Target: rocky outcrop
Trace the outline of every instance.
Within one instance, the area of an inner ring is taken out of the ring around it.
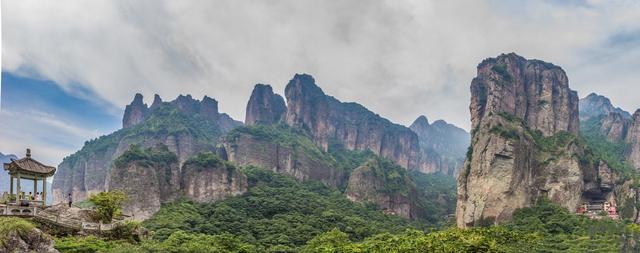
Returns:
[[[627,159],[636,169],[640,171],[640,109],[634,113],[626,138],[626,141],[629,147],[626,155]]]
[[[584,156],[583,148],[576,139],[579,127],[577,94],[569,88],[567,77],[561,68],[551,64],[536,60],[527,60],[514,54],[503,55],[485,60],[478,67],[478,76],[472,80],[471,89],[472,96],[470,109],[473,129],[471,149],[465,162],[465,167],[458,177],[458,197],[456,213],[457,225],[461,227],[491,225],[509,220],[516,209],[532,205],[538,199],[544,197],[570,210],[576,210],[577,205],[584,201],[583,190],[591,188],[590,192],[600,192],[605,191],[598,183],[598,164],[582,162],[579,158]]]
[[[181,168],[176,155],[172,153],[166,146],[159,145],[152,148],[144,150],[134,146],[115,161],[110,171],[107,190],[121,190],[127,194],[128,199],[123,208],[124,213],[131,215],[137,220],[144,220],[150,217],[160,209],[161,204],[174,201],[179,197],[183,196],[196,202],[205,203],[219,200],[226,197],[239,195],[246,191],[247,187],[246,177],[231,165],[225,163],[211,153],[201,153],[187,160]]]
[[[222,156],[235,163],[242,166],[251,165],[258,166],[279,173],[291,176],[299,181],[312,180],[320,181],[332,186],[339,186],[342,182],[345,175],[337,167],[334,160],[327,154],[322,152],[310,139],[289,129],[276,126],[249,126],[235,130],[226,137],[222,144]]]
[[[123,128],[127,128],[137,124],[143,121],[146,116],[148,111],[148,107],[143,101],[143,97],[140,93],[136,94],[132,103],[126,106],[124,115],[123,120]]]
[[[86,142],[82,149],[74,154],[65,158],[59,166],[53,182],[53,190],[54,204],[65,200],[67,194],[71,193],[75,202],[81,201],[87,198],[90,194],[105,191],[111,163],[126,151],[133,144],[143,147],[152,147],[158,144],[164,145],[178,157],[178,166],[198,152],[215,151],[219,137],[243,123],[234,120],[224,113],[219,113],[217,103],[214,99],[206,97],[201,101],[196,100],[189,96],[179,96],[175,101],[163,102],[158,95],[149,109],[142,102],[142,95],[137,94],[132,103],[128,106],[123,121],[127,127],[105,136]]]
[[[54,242],[53,238],[27,222],[18,218],[0,218],[0,224],[3,230],[0,235],[2,236],[0,246],[0,252],[30,252],[55,253],[59,252],[54,247]],[[19,225],[13,225],[16,223],[23,223]]]
[[[587,120],[594,117],[610,115],[608,114],[612,113],[616,113],[620,114],[623,118],[628,119],[632,116],[627,112],[618,107],[614,107],[609,98],[594,93],[590,93],[587,97],[580,99],[579,103],[580,111],[580,120]]]
[[[284,120],[286,113],[286,107],[284,99],[279,95],[274,93],[270,85],[256,84],[254,88],[246,108],[246,114],[245,125],[263,124],[274,124]]]
[[[373,158],[357,168],[352,173],[349,179],[346,191],[347,198],[356,202],[367,202],[376,204],[387,214],[395,215],[411,219],[416,218],[419,211],[417,205],[417,193],[414,185],[406,174],[406,170],[386,160],[378,158]]]
[[[391,160],[408,169],[416,169],[419,158],[419,146],[416,134],[406,127],[393,123],[368,110],[364,107],[356,103],[344,103],[324,93],[321,88],[316,85],[313,77],[305,74],[296,74],[286,87],[285,92],[287,103],[286,123],[290,126],[306,130],[311,135],[313,139],[324,151],[328,150],[331,143],[340,143],[350,150],[371,150],[376,154]]]
[[[617,112],[612,112],[601,119],[600,124],[600,133],[607,138],[610,142],[619,142],[625,140],[628,132],[631,121],[622,114]]]
[[[578,102],[577,93],[568,87],[568,79],[564,71],[559,67],[552,64],[536,60],[527,60],[512,53],[495,58],[490,58],[483,61],[478,67],[478,76],[472,81],[471,88],[472,98],[470,107],[471,113],[472,129],[480,126],[484,118],[492,116],[491,113],[507,113],[523,120],[529,128],[539,130],[545,136],[550,136],[562,130],[577,135],[579,131]]]
[[[424,173],[429,173],[440,172],[446,175],[457,175],[457,170],[462,167],[465,158],[465,154],[470,143],[470,135],[464,130],[442,120],[438,120],[430,124],[425,116],[420,116],[411,124],[410,129],[417,134],[419,140],[421,151],[420,157],[423,162],[419,163],[418,170]]]
[[[205,203],[220,200],[232,196],[242,195],[247,189],[247,177],[233,165],[223,161],[211,153],[202,153],[186,162],[183,166],[181,174],[181,190],[186,197],[196,202]]]

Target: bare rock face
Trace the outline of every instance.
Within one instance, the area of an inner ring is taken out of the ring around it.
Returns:
[[[626,138],[628,130],[629,130],[630,120],[620,113],[616,112],[611,112],[602,119],[601,122],[600,133],[606,137],[610,142],[617,142],[624,141]]]
[[[346,192],[347,198],[355,202],[359,202],[363,203],[367,202],[376,204],[387,214],[395,215],[411,219],[416,218],[419,211],[416,205],[417,193],[415,187],[406,174],[406,170],[388,161],[378,158],[373,158],[357,168],[352,173],[349,179]]]
[[[234,120],[226,114],[218,112],[217,101],[206,96],[201,102],[188,96],[180,96],[173,101],[163,102],[159,96],[155,96],[153,105],[148,109],[142,102],[142,96],[138,94],[127,108],[123,122],[126,127],[108,135],[93,140],[87,141],[82,149],[74,154],[65,158],[59,166],[52,188],[54,203],[59,203],[65,200],[67,194],[71,193],[75,202],[81,201],[87,198],[90,194],[104,191],[108,185],[109,171],[112,162],[129,149],[130,145],[134,144],[143,147],[152,147],[158,144],[166,145],[170,151],[178,156],[178,167],[189,158],[200,152],[215,151],[218,138],[243,123]]]
[[[627,112],[618,107],[614,107],[609,98],[594,93],[590,93],[587,97],[580,99],[579,103],[580,111],[580,120],[587,120],[591,118],[600,116],[604,115],[608,115],[611,113],[616,113],[620,114],[623,118],[628,119],[632,116]]]
[[[196,202],[203,203],[211,202],[221,200],[228,197],[240,195],[247,190],[247,177],[233,165],[227,163],[216,157],[211,153],[203,153],[187,161],[182,167],[181,186],[182,191],[186,197]]]
[[[33,228],[26,231],[20,231],[16,230],[10,231],[6,231],[6,235],[1,239],[4,241],[0,245],[0,252],[31,252],[54,253],[59,253],[54,247],[54,241],[52,237],[44,233],[40,230],[36,228]]]
[[[291,126],[308,131],[316,143],[325,151],[329,150],[330,143],[337,142],[343,144],[348,150],[371,150],[376,154],[391,160],[408,169],[416,169],[419,158],[419,146],[416,134],[406,127],[393,123],[368,110],[357,103],[344,103],[324,93],[315,83],[314,77],[304,74],[296,74],[288,84],[285,90],[287,105],[286,123]]]
[[[204,203],[216,201],[230,196],[234,196],[244,193],[247,188],[246,177],[232,165],[226,163],[212,153],[201,153],[187,160],[181,168],[178,163],[177,156],[170,151],[166,146],[158,145],[152,148],[144,150],[137,147],[133,147],[116,160],[110,172],[107,190],[123,190],[129,197],[123,208],[124,213],[133,215],[135,220],[144,220],[150,217],[160,209],[161,204],[175,201],[179,197],[183,196],[196,202]]]
[[[124,115],[123,120],[123,128],[130,127],[139,123],[143,121],[146,116],[148,109],[146,104],[144,104],[142,95],[139,93],[135,95],[134,99],[131,104],[126,106]]]
[[[230,161],[242,166],[251,165],[262,167],[278,173],[288,175],[299,181],[312,180],[320,181],[331,186],[339,186],[343,180],[344,174],[337,166],[332,159],[315,146],[312,141],[303,136],[292,133],[285,132],[284,134],[289,136],[289,140],[285,140],[272,136],[261,136],[253,133],[251,129],[259,127],[257,126],[250,126],[247,128],[241,128],[236,130],[227,136],[223,142],[222,155]],[[269,128],[265,132],[274,133],[288,131],[274,126],[260,126],[261,128]]]
[[[638,170],[640,170],[640,110],[637,110],[634,114],[626,137],[626,141],[629,145],[629,148],[627,152],[627,158],[630,163]]]
[[[485,60],[478,67],[478,76],[472,81],[471,88],[472,95],[470,108],[473,128],[471,146],[464,168],[458,177],[457,226],[462,227],[491,225],[509,220],[516,209],[531,206],[538,198],[545,197],[570,210],[574,210],[583,200],[583,190],[586,185],[593,185],[594,191],[599,191],[597,165],[581,165],[579,158],[584,152],[575,140],[579,130],[578,111],[578,98],[576,92],[569,89],[566,75],[560,67],[537,60],[527,60],[514,54],[503,55]],[[554,145],[544,144],[554,139]]]
[[[410,129],[418,135],[421,151],[420,157],[423,162],[419,163],[418,170],[424,173],[429,173],[440,172],[446,175],[457,175],[457,170],[463,166],[466,151],[470,143],[470,135],[464,130],[442,120],[437,120],[431,125],[425,116],[420,116],[411,124]]]
[[[270,85],[260,84],[256,84],[247,105],[245,124],[247,125],[262,124],[274,124],[284,120],[286,113],[286,107],[284,99],[279,95],[274,93]]]
[[[491,116],[491,112],[496,113],[503,112],[524,120],[528,127],[541,131],[544,136],[550,136],[561,131],[565,131],[577,135],[579,131],[578,102],[577,93],[568,87],[568,79],[564,71],[559,67],[552,64],[536,60],[527,60],[515,54],[510,54],[484,60],[478,67],[478,75],[472,82],[471,87],[472,97],[470,109],[473,128],[479,127],[485,117]]]

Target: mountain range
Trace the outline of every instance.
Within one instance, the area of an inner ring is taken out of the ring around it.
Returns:
[[[150,106],[144,104],[142,94],[136,94],[132,102],[126,106],[121,129],[111,134],[86,142],[81,150],[65,158],[59,166],[53,185],[54,200],[60,203],[69,192],[77,203],[84,200],[90,195],[107,190],[120,189],[128,193],[130,200],[125,210],[139,219],[150,218],[162,205],[184,198],[204,203],[242,194],[248,190],[247,178],[237,166],[257,166],[292,177],[300,181],[318,181],[341,190],[353,202],[374,203],[387,213],[415,219],[427,217],[424,213],[424,187],[416,186],[407,170],[448,175],[453,178],[462,164],[469,141],[469,134],[459,128],[440,120],[430,124],[423,115],[410,127],[394,123],[356,103],[344,102],[325,94],[310,75],[296,74],[286,86],[285,98],[273,92],[270,85],[257,84],[248,100],[245,123],[239,122],[218,111],[217,101],[206,96],[199,101],[186,94],[166,103],[157,95]]]

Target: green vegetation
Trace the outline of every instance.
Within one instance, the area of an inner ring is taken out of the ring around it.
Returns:
[[[624,153],[627,148],[627,144],[621,141],[619,142],[611,142],[603,135],[599,131],[603,115],[602,117],[594,117],[588,120],[581,122],[581,133],[584,143],[589,147],[589,151],[585,157],[585,163],[588,162],[594,164],[601,160],[606,162],[609,167],[615,171],[621,176],[620,180],[622,181],[630,179],[640,179],[640,177],[634,168],[626,160]]]
[[[350,202],[341,192],[317,182],[306,182],[302,184],[288,177],[254,167],[248,167],[243,169],[248,178],[250,189],[245,195],[226,199],[212,204],[198,204],[185,201],[164,205],[158,213],[144,223],[144,226],[154,232],[154,238],[163,241],[178,231],[214,235],[230,233],[242,241],[256,246],[260,249],[295,249],[317,235],[335,228],[345,231],[352,239],[357,240],[383,232],[398,232],[410,227],[419,228],[420,226],[398,217],[384,215],[374,207]]]
[[[566,210],[546,200],[542,200],[535,207],[520,209],[514,215],[514,220],[504,225],[485,228],[462,229],[452,228],[429,233],[413,230],[409,230],[400,234],[389,234],[385,233],[370,237],[362,241],[354,241],[338,230],[333,230],[320,235],[311,240],[302,248],[302,252],[521,252],[525,249],[529,252],[620,252],[623,248],[635,253],[633,246],[640,236],[640,226],[633,224],[628,225],[610,220],[591,220],[583,216],[573,215]]]
[[[18,235],[23,235],[28,233],[35,229],[34,225],[27,221],[19,218],[11,217],[0,217],[0,245],[5,244],[9,236],[17,234]]]
[[[421,216],[422,217],[431,224],[438,224],[440,228],[446,220],[447,216],[455,213],[456,203],[456,182],[455,178],[440,173],[426,174],[416,171],[410,171],[409,176],[415,184],[420,196],[419,205],[423,213]]]
[[[400,194],[404,196],[409,196],[409,193],[415,186],[407,174],[408,174],[407,170],[391,161],[377,156],[370,159],[357,168],[363,173],[371,172],[376,179],[381,181],[384,188],[382,189],[378,189],[378,192]]]
[[[90,196],[88,200],[95,204],[96,208],[96,212],[100,220],[105,223],[110,223],[114,217],[121,215],[121,211],[122,205],[127,198],[126,194],[121,191],[110,191],[108,192],[102,192]]]
[[[156,108],[144,121],[134,126],[118,130],[114,133],[91,140],[86,142],[81,150],[65,158],[60,166],[67,166],[70,168],[83,167],[77,163],[83,162],[82,158],[91,157],[95,157],[107,161],[111,160],[113,155],[121,142],[125,143],[140,144],[149,139],[163,139],[169,136],[180,137],[185,135],[192,137],[194,147],[205,149],[213,150],[218,139],[222,133],[217,124],[211,120],[198,114],[184,113],[175,105],[167,103],[163,103],[160,107]],[[106,169],[89,176],[96,177],[102,177],[106,176]]]
[[[512,80],[512,77],[506,68],[506,65],[502,64],[496,64],[491,67],[492,71],[498,74],[502,77],[503,80],[508,82]]]
[[[242,134],[247,134],[259,140],[277,144],[282,146],[291,148],[292,150],[301,152],[308,156],[311,159],[324,162],[335,166],[336,161],[331,156],[324,152],[302,131],[298,129],[289,127],[285,125],[253,125],[251,126],[245,126],[236,128],[229,132],[225,137],[226,140],[233,143],[237,141]]]
[[[177,163],[178,159],[174,152],[169,151],[168,147],[164,145],[158,145],[153,148],[149,148],[143,149],[136,145],[130,145],[129,149],[114,161],[114,165],[118,167],[124,167],[131,162],[135,162],[141,166],[150,167],[159,166],[157,167],[166,166],[173,163]]]
[[[330,140],[328,149],[328,153],[336,160],[337,166],[343,170],[346,174],[350,174],[353,170],[361,165],[370,159],[377,156],[370,150],[348,150],[342,143],[337,140]]]

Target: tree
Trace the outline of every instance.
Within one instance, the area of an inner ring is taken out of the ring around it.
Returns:
[[[88,199],[96,205],[96,211],[99,218],[102,222],[106,223],[110,223],[113,219],[113,217],[120,215],[122,210],[122,205],[127,198],[126,194],[124,192],[116,190],[116,191],[103,192],[89,196],[91,197]]]

